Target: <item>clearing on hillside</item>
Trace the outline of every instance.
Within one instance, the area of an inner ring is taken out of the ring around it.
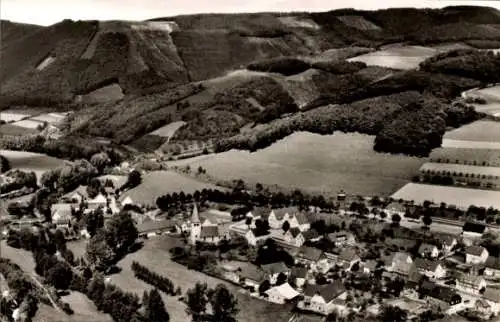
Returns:
[[[304,18],[293,16],[290,16],[286,17],[279,17],[277,18],[280,22],[289,27],[296,28],[303,28],[317,30],[321,29],[321,27],[312,19],[308,18]]]
[[[43,126],[43,122],[34,120],[24,119],[26,120],[22,120],[12,123],[12,124],[23,128],[32,129],[36,129],[40,126]]]
[[[43,122],[47,122],[49,124],[54,125],[58,125],[63,121],[66,116],[65,114],[61,113],[45,113],[47,114],[43,114],[30,118],[30,120]]]
[[[206,169],[208,174],[218,179],[227,180],[242,179],[250,185],[254,185],[259,182],[268,185],[276,185],[288,188],[299,188],[312,193],[324,193],[333,195],[343,190],[351,194],[374,195],[389,195],[411,180],[421,166],[427,159],[377,153],[373,150],[374,137],[360,134],[346,134],[337,132],[333,135],[327,135],[323,136],[306,132],[297,132],[265,149],[252,153],[245,151],[230,151],[213,155],[199,157],[193,160],[183,160],[183,164],[190,162],[192,170],[200,166]]]
[[[398,46],[379,51],[377,51],[359,56],[348,59],[348,61],[355,62],[353,61],[363,62],[370,66],[372,65],[405,70],[418,68],[420,63],[428,58],[433,56],[437,53],[437,49],[419,46]]]
[[[208,189],[221,189],[215,185],[202,182],[195,179],[184,176],[174,172],[166,171],[154,171],[148,173],[142,177],[142,183],[138,186],[130,190],[124,192],[120,197],[120,201],[124,200],[128,195],[135,203],[154,205],[156,204],[156,199],[160,196],[175,192],[193,193],[197,190]],[[197,171],[194,168],[193,171]]]
[[[117,101],[124,98],[124,94],[121,86],[117,83],[112,83],[114,84],[107,85],[97,89],[87,94],[77,96],[77,101],[88,104],[103,103]]]
[[[361,16],[355,15],[347,15],[343,16],[338,16],[337,19],[338,19],[346,25],[360,30],[381,30],[381,28],[372,22],[368,20]]]
[[[495,143],[500,143],[500,122],[479,120],[448,132],[444,135],[443,139],[457,140],[486,142]]]
[[[409,183],[395,193],[391,197],[397,200],[400,199],[422,203],[427,200],[439,204],[443,202],[449,205],[454,205],[465,210],[471,205],[488,208],[489,206],[500,210],[500,191],[483,190],[433,185],[423,184]]]
[[[7,111],[9,110],[0,112],[0,119],[1,121],[5,121],[6,123],[15,122],[21,120],[30,116],[30,114],[23,113],[15,111]]]
[[[500,116],[500,86],[492,86],[487,88],[479,89],[475,89],[465,92],[461,95],[464,97],[478,98],[482,98],[486,100],[486,104],[472,104],[478,112],[489,114],[495,116]]]
[[[66,161],[59,159],[47,156],[47,155],[29,152],[19,151],[4,150],[0,150],[0,154],[7,158],[11,165],[12,169],[17,169],[25,171],[34,171],[36,174],[38,179],[40,180],[41,175],[45,172],[53,169],[65,164]]]
[[[186,122],[182,121],[176,121],[178,122],[173,122],[166,125],[150,133],[152,135],[168,138],[168,140],[172,137],[179,128],[186,124]]]

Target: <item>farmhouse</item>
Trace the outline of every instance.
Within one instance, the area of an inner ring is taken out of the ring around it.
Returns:
[[[333,284],[319,285],[307,284],[304,288],[304,299],[298,303],[298,308],[304,310],[312,311],[324,315],[328,315],[336,309],[344,310],[344,301],[346,298],[346,290],[343,284],[336,280]]]
[[[493,256],[489,256],[485,263],[484,276],[488,278],[492,278],[495,279],[500,278],[500,258],[498,257]]]
[[[87,201],[88,199],[87,187],[85,186],[80,185],[78,188],[62,197],[63,200],[71,203],[80,204],[83,202]]]
[[[263,265],[261,266],[262,270],[266,273],[267,280],[268,279],[272,285],[276,284],[279,275],[282,274],[289,276],[290,272],[290,269],[282,262],[276,262],[278,263],[274,263]]]
[[[295,260],[297,264],[298,263],[304,264],[311,269],[313,269],[316,265],[323,255],[323,251],[313,247],[302,246],[299,250],[298,254],[295,256]]]
[[[268,300],[271,302],[279,304],[284,304],[300,295],[296,290],[291,287],[289,283],[284,283],[284,284],[277,286],[271,288],[265,292],[268,296]]]
[[[267,207],[255,207],[246,214],[246,216],[255,220],[260,219],[268,219],[269,216],[271,212],[271,209]]]
[[[88,207],[89,209],[93,209],[104,208],[107,206],[107,198],[101,193],[99,193],[96,197],[87,201]]]
[[[254,288],[254,290],[257,290],[262,282],[266,279],[264,271],[255,265],[250,264],[243,267],[240,273],[240,282],[245,286]]]
[[[305,239],[300,229],[296,228],[290,228],[289,230],[283,233],[278,232],[272,235],[272,239],[276,241],[277,243],[295,247],[299,247],[303,245],[305,241]]]
[[[446,268],[439,262],[426,259],[418,258],[414,262],[413,269],[422,274],[430,278],[437,279],[441,279],[445,277],[446,273]]]
[[[69,227],[70,221],[71,223],[72,213],[72,208],[71,204],[53,204],[51,207],[52,220],[54,224],[56,224],[57,229],[58,228],[65,228]]]
[[[360,261],[360,257],[357,255],[356,251],[352,248],[344,248],[338,255],[334,256],[334,259],[337,265],[342,266],[344,270],[350,270],[351,268],[355,263]]]
[[[244,236],[248,244],[253,246],[257,246],[259,242],[264,241],[268,238],[269,238],[269,234],[261,236],[257,236],[257,230],[254,228],[252,228],[247,231]],[[234,227],[233,227],[230,229],[234,231]]]
[[[386,267],[387,270],[390,271],[403,275],[407,275],[409,274],[413,264],[413,261],[410,255],[405,253],[400,252],[396,252],[391,259]]]
[[[470,246],[465,249],[466,261],[467,264],[481,264],[485,263],[489,256],[489,252],[483,247],[479,246]]]
[[[294,284],[299,288],[300,288],[305,284],[308,271],[308,269],[304,267],[298,267],[296,266],[291,268],[290,277]]]
[[[290,207],[286,208],[273,209],[270,213],[268,219],[269,224],[272,229],[281,229],[282,226],[284,222],[289,220],[292,216],[298,212],[298,208],[296,207]]]
[[[306,231],[310,229],[310,223],[307,217],[304,213],[300,212],[292,215],[289,220],[288,219],[291,228],[297,228],[302,232]]]
[[[439,252],[438,248],[434,245],[428,244],[426,243],[422,243],[418,250],[419,255],[423,257],[430,258],[434,258],[438,257],[439,253]]]
[[[455,313],[458,308],[457,306],[463,301],[460,295],[450,288],[438,285],[431,283],[425,283],[422,288],[426,289],[427,295],[425,299],[431,306],[436,307],[442,312],[450,314]]]
[[[469,222],[466,222],[463,227],[462,229],[462,233],[464,237],[473,238],[480,238],[486,231],[486,226],[481,224]]]
[[[442,247],[442,248],[445,253],[449,253],[457,244],[457,242],[456,238],[452,236],[447,235],[442,237],[441,236],[440,240]]]
[[[462,274],[456,281],[456,286],[457,290],[468,293],[476,294],[476,295],[480,293],[480,291],[485,289],[486,285],[486,283],[485,279],[480,276],[475,275],[471,274]]]
[[[175,227],[173,221],[166,219],[162,220],[153,220],[145,221],[137,225],[137,229],[138,231],[139,237],[150,237],[164,233],[169,231]]]

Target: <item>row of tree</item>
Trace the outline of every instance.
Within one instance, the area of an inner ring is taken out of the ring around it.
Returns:
[[[174,283],[168,278],[152,271],[147,268],[147,267],[140,264],[135,260],[131,265],[132,270],[134,273],[135,277],[147,283],[172,296],[182,293],[181,292],[180,288],[175,289]]]

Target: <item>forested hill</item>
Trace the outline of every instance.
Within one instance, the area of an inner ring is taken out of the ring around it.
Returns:
[[[498,65],[491,56],[481,67],[473,64],[476,48],[500,48],[500,13],[493,8],[464,6],[439,9],[413,9],[409,8],[366,11],[347,9],[318,13],[303,13],[208,14],[168,17],[139,22],[121,21],[77,21],[65,20],[47,27],[34,26],[2,21],[2,44],[0,52],[0,110],[27,107],[77,111],[64,126],[64,134],[80,137],[106,137],[119,144],[133,144],[138,140],[154,142],[153,148],[159,148],[166,140],[146,135],[170,122],[182,121],[186,124],[175,134],[174,141],[194,141],[220,140],[219,148],[266,146],[293,129],[307,129],[318,132],[328,132],[336,128],[354,129],[371,134],[384,133],[376,149],[422,155],[441,142],[434,137],[423,139],[417,135],[412,136],[421,142],[431,142],[424,148],[400,148],[389,143],[391,130],[382,131],[386,124],[400,124],[391,118],[401,118],[398,108],[384,120],[375,120],[375,129],[352,105],[359,101],[373,99],[403,109],[410,108],[399,102],[389,102],[400,93],[415,92],[427,103],[419,103],[414,114],[424,113],[422,124],[444,108],[437,108],[464,90],[493,80],[499,73],[476,71]],[[462,66],[459,60],[442,55],[424,63],[420,70],[402,71],[379,67],[368,67],[363,63],[347,63],[347,58],[374,51],[391,44],[427,46],[446,45],[457,44],[468,49],[457,53],[469,57],[467,66]],[[325,124],[325,114],[314,110],[330,104],[344,104],[356,119],[353,124]],[[277,134],[276,129],[271,130],[283,115],[293,116],[293,126],[279,126],[283,131]],[[252,132],[251,142],[242,143],[248,136],[243,130],[259,124]],[[438,135],[443,132],[443,122],[435,122]],[[301,124],[312,117],[318,117],[317,123]],[[312,109],[304,119],[300,114]],[[466,111],[468,121],[474,118]],[[273,135],[258,133],[259,129]]]

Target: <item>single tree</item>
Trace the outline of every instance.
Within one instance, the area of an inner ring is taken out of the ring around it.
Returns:
[[[112,247],[107,243],[105,232],[101,229],[96,235],[91,238],[87,244],[86,249],[85,255],[87,260],[93,268],[100,270],[106,270],[112,264],[114,260],[116,255]]]
[[[206,306],[208,302],[207,294],[208,288],[206,283],[201,283],[197,282],[194,288],[187,290],[187,312],[192,316],[192,320],[196,322],[197,321],[202,321],[204,317],[203,316],[206,310]]]
[[[258,290],[261,295],[264,294],[265,294],[266,291],[270,289],[271,285],[269,281],[269,280],[265,279],[259,286],[259,288]]]
[[[102,172],[105,168],[107,166],[111,164],[111,160],[106,152],[102,152],[93,155],[90,160],[90,163],[100,172]]]
[[[106,238],[110,246],[117,252],[125,252],[134,244],[136,239],[138,236],[138,231],[130,214],[123,210],[120,214],[114,217],[107,223],[106,228]]]
[[[145,308],[145,316],[146,321],[155,322],[168,322],[170,319],[169,315],[165,307],[164,303],[158,290],[154,288],[144,300],[143,298],[143,304]]]
[[[276,285],[281,285],[287,282],[287,274],[286,276],[283,272],[279,274],[277,278]]]
[[[282,230],[285,232],[287,232],[290,228],[290,223],[287,221],[285,221],[282,226]]]
[[[432,224],[432,218],[429,216],[427,215],[423,217],[422,220],[425,226],[428,227]]]
[[[401,220],[401,216],[398,214],[394,214],[392,217],[392,221],[395,226],[399,226]]]
[[[214,321],[223,322],[236,322],[235,315],[239,312],[237,299],[234,296],[227,288],[224,284],[218,284],[215,289],[211,290],[209,293],[210,302],[212,309],[212,315]]]

